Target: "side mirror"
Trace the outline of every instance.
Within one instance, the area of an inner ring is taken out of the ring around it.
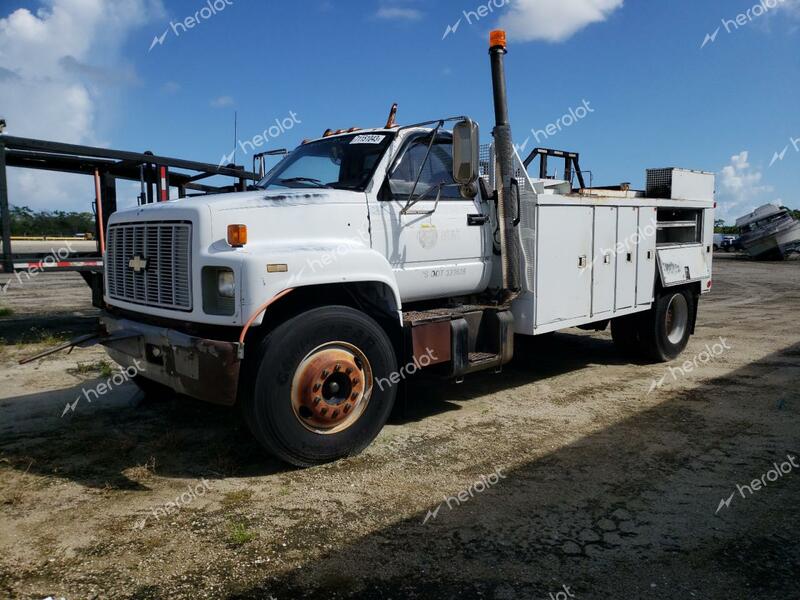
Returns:
[[[479,129],[477,124],[468,118],[457,123],[453,128],[453,180],[464,187],[472,184],[479,178]]]

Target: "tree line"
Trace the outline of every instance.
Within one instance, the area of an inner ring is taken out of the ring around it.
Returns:
[[[89,212],[35,211],[28,207],[10,206],[11,236],[72,236],[76,234],[95,233],[95,219],[93,214]]]

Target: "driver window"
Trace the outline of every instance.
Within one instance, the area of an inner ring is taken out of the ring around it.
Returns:
[[[415,191],[415,197],[422,197],[426,200],[435,200],[439,184],[445,183],[441,193],[441,199],[463,199],[460,193],[458,185],[454,182],[452,175],[452,143],[448,141],[434,143],[424,167]],[[411,144],[404,154],[398,166],[393,173],[389,182],[390,189],[395,199],[406,199],[414,187],[414,183],[426,156],[429,139],[424,138]]]

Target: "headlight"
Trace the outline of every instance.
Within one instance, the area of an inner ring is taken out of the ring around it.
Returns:
[[[221,270],[218,273],[218,291],[220,296],[228,298],[235,298],[235,278],[233,272]]]
[[[235,275],[231,269],[223,267],[202,267],[202,291],[204,312],[209,315],[226,316],[231,316],[235,314],[236,310],[235,295],[236,297]]]

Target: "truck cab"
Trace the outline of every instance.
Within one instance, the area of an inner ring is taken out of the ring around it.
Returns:
[[[142,387],[158,385],[210,402],[240,406],[250,430],[268,451],[295,465],[312,465],[356,453],[368,445],[384,426],[404,378],[423,369],[436,376],[461,380],[474,371],[502,368],[514,355],[514,335],[536,335],[573,327],[603,330],[611,324],[614,340],[627,354],[668,361],[684,350],[694,326],[700,295],[710,291],[713,236],[713,175],[673,169],[648,172],[648,191],[637,192],[625,187],[586,189],[578,167],[579,188],[572,188],[577,156],[569,153],[563,181],[529,175],[530,158],[521,157],[511,144],[510,129],[500,110],[490,144],[481,145],[478,124],[463,116],[400,127],[391,120],[382,128],[332,131],[298,146],[249,191],[156,203],[114,213],[109,223],[106,247],[104,341],[112,357],[123,366],[142,365],[137,375]],[[504,102],[500,46],[492,46],[495,106]]]

